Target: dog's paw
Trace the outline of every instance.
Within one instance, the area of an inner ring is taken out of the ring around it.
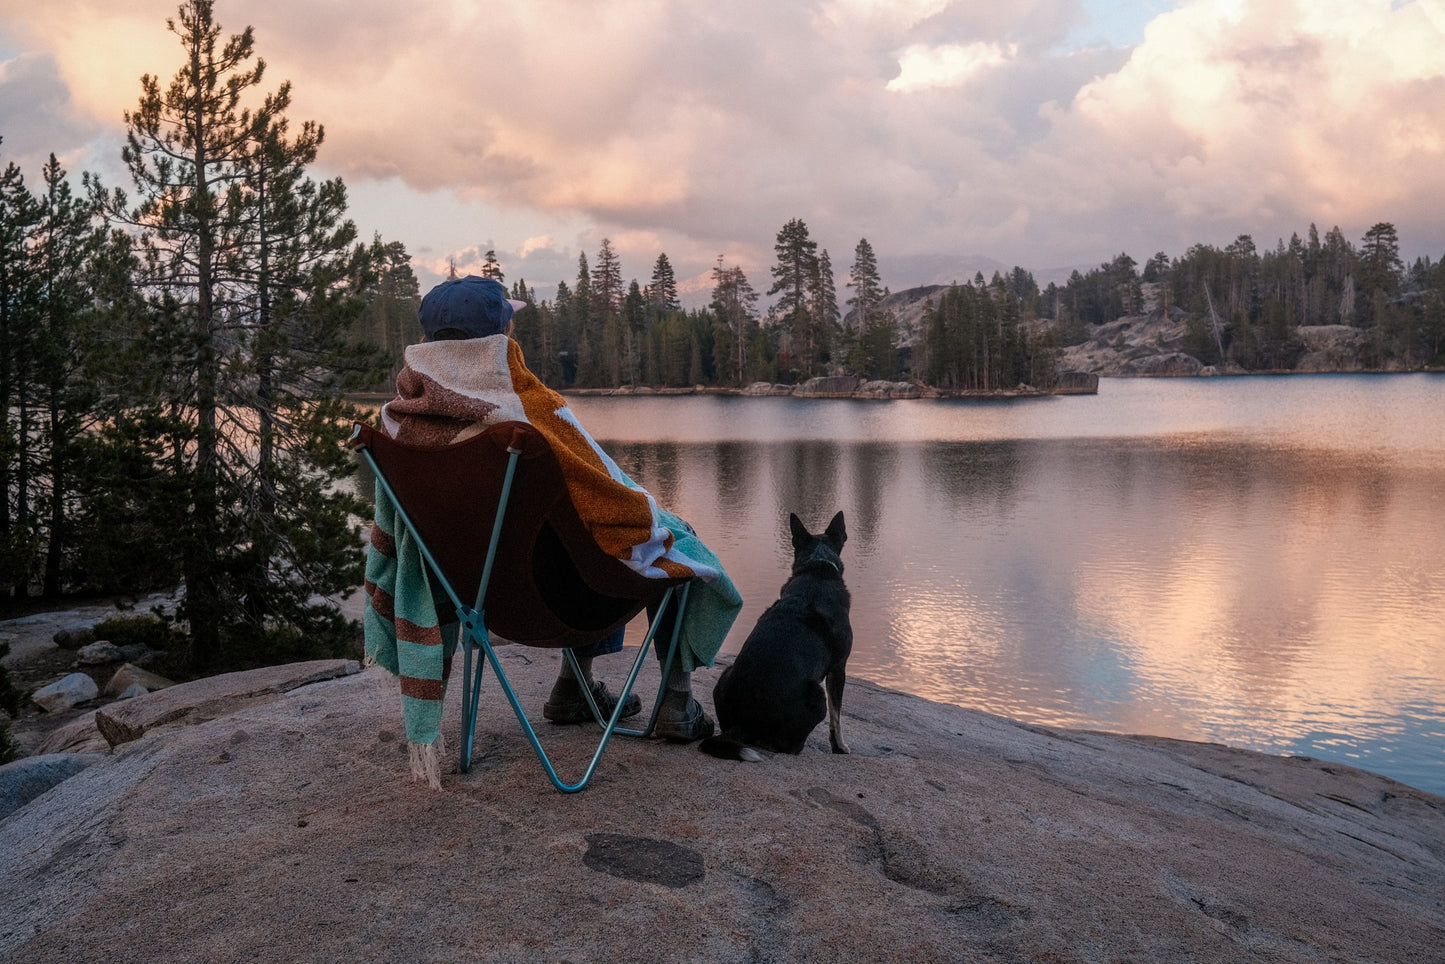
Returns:
[[[832,752],[835,754],[849,754],[852,752],[847,745],[841,741],[837,741],[832,743]]]
[[[739,759],[745,762],[749,762],[758,763],[763,762],[763,757],[757,751],[750,747],[742,746],[738,752]]]

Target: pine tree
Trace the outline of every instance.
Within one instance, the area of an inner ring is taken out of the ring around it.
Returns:
[[[602,382],[597,359],[601,345],[601,332],[602,320],[595,312],[594,284],[585,253],[579,253],[576,284],[571,297],[572,317],[571,326],[575,332],[575,384],[584,387],[598,387]]]
[[[500,283],[505,281],[504,273],[495,251],[490,249],[485,254],[480,276],[486,278],[493,278]]]
[[[643,377],[640,345],[647,327],[647,303],[637,280],[633,279],[630,283],[622,306],[622,321],[624,345],[624,374],[627,384],[636,385],[639,379]]]
[[[96,341],[85,327],[94,297],[87,277],[90,259],[102,239],[95,204],[75,197],[56,157],[52,154],[43,170],[44,188],[40,201],[32,257],[42,299],[37,338],[37,399],[45,412],[42,472],[46,489],[47,514],[43,591],[49,597],[59,595],[64,587],[65,563],[78,538],[72,534],[71,517],[87,448],[83,437],[95,420],[98,392],[83,366]]]
[[[1386,313],[1383,309],[1389,298],[1398,292],[1405,268],[1399,254],[1398,236],[1394,224],[1387,222],[1375,223],[1365,234],[1360,245],[1356,283],[1360,301],[1359,324],[1366,326],[1384,323]],[[1382,298],[1375,298],[1378,292]]]
[[[31,569],[39,543],[32,507],[31,473],[35,455],[30,444],[35,434],[32,396],[37,347],[35,343],[40,300],[37,277],[30,264],[30,250],[40,213],[39,205],[24,183],[24,175],[14,163],[8,163],[0,177],[0,591],[8,590],[20,596],[28,595]]]
[[[809,287],[809,311],[822,335],[822,339],[831,361],[833,347],[836,343],[840,317],[835,280],[828,251],[824,248],[818,256]]]
[[[714,286],[711,305],[717,324],[717,341],[727,347],[726,360],[718,359],[718,378],[722,381],[731,381],[740,386],[748,374],[747,359],[749,348],[749,336],[756,327],[755,306],[758,297],[740,266],[727,266],[720,254],[713,272]]]
[[[151,329],[142,335],[157,353],[151,394],[129,398],[133,414],[155,427],[156,464],[169,476],[181,516],[170,549],[180,560],[186,592],[181,613],[189,624],[194,664],[203,668],[218,659],[223,639],[244,648],[273,643],[305,646],[343,638],[345,624],[333,608],[310,601],[355,587],[360,568],[349,517],[361,506],[335,484],[352,469],[339,444],[350,416],[334,371],[348,348],[347,329],[357,316],[364,252],[351,250],[355,228],[343,219],[346,192],[338,179],[317,185],[305,174],[324,135],[320,127],[306,123],[293,138],[286,117],[289,83],[248,109],[265,71],[249,28],[224,40],[210,0],[187,0],[167,26],[179,39],[186,59],[167,88],[146,74],[138,107],[126,113],[127,144],[122,154],[139,198],[131,209],[123,192],[96,193],[114,220],[139,232],[140,283],[151,303]]]
[[[368,342],[380,351],[379,370],[365,387],[385,390],[391,387],[395,375],[402,365],[405,347],[416,339],[417,319],[421,297],[418,280],[411,266],[410,257],[403,242],[384,242],[379,234],[374,236],[366,259],[373,269],[368,276],[364,291],[365,306],[357,326]]]
[[[858,349],[850,363],[857,373],[866,377],[891,378],[896,372],[896,333],[893,315],[881,307],[886,293],[878,273],[876,258],[870,243],[864,238],[857,243],[848,285],[855,293],[846,303],[853,307],[851,339]]]
[[[807,226],[801,219],[794,218],[789,220],[777,234],[774,247],[776,260],[772,270],[773,284],[767,292],[769,296],[782,294],[774,308],[782,323],[785,338],[790,346],[791,362],[806,376],[813,376],[821,351],[819,334],[809,309],[808,291],[817,271],[817,242],[810,238]]]
[[[592,293],[595,321],[602,324],[621,313],[624,294],[624,285],[620,261],[608,238],[602,238],[592,276]]]
[[[615,386],[622,383],[627,352],[624,322],[622,318],[624,291],[620,261],[607,238],[602,238],[592,278],[593,326],[600,336],[593,344],[595,351],[594,360],[598,369],[596,385]]]
[[[646,292],[649,306],[657,317],[661,317],[673,311],[679,310],[678,290],[674,270],[666,254],[660,253],[655,263],[651,280]]]

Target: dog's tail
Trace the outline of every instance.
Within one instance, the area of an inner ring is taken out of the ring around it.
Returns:
[[[709,737],[699,742],[699,749],[703,752],[720,759],[726,759],[750,762],[762,762],[763,758],[757,751],[740,740],[725,733],[718,736]]]

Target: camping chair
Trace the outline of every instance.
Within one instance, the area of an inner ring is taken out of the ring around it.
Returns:
[[[404,445],[360,422],[348,442],[375,475],[377,500],[389,499],[400,522],[418,543],[435,587],[443,590],[461,624],[460,644],[464,652],[461,772],[470,768],[484,667],[489,661],[509,703],[551,782],[563,792],[575,792],[587,786],[613,734],[644,737],[653,733],[676,648],[688,591],[687,578],[646,579],[599,548],[583,524],[569,496],[557,459],[545,437],[525,422],[503,422],[462,443],[440,447]],[[491,632],[511,641],[539,647],[561,647],[579,681],[582,677],[573,648],[600,640],[626,624],[651,603],[656,603],[655,614],[609,719],[604,720],[587,685],[579,686],[603,733],[584,773],[576,783],[563,782],[543,748],[490,642]],[[657,697],[644,729],[626,729],[617,725],[667,607],[675,602],[676,612]],[[481,650],[473,676],[473,650]]]

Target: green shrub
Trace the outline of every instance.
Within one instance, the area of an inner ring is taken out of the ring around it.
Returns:
[[[0,766],[20,758],[20,748],[11,737],[8,720],[0,718]]]
[[[0,708],[12,716],[18,716],[22,697],[20,692],[13,684],[6,668],[0,663]],[[13,761],[20,756],[20,749],[11,737],[8,720],[0,715],[0,765]],[[8,654],[10,649],[9,643],[0,642],[0,661]]]
[[[185,645],[186,635],[173,626],[169,620],[156,615],[113,616],[97,624],[92,631],[93,638],[107,640],[117,646],[143,645],[155,650],[170,651]]]
[[[335,611],[319,607],[311,612],[304,628],[294,625],[272,625],[256,627],[243,624],[227,627],[223,630],[219,661],[207,672],[220,673],[288,663],[331,658],[360,658],[361,653],[359,624]]]

